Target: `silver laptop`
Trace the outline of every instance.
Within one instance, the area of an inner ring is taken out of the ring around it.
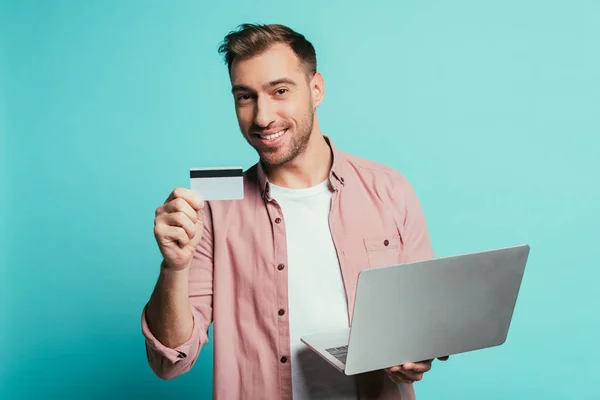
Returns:
[[[359,273],[351,328],[301,337],[301,341],[346,375],[353,375],[411,362],[426,360],[501,345],[506,340],[529,252],[529,244],[512,247],[364,270]]]

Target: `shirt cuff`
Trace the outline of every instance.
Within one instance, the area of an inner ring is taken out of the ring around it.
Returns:
[[[141,321],[142,333],[145,338],[146,344],[151,351],[174,364],[188,357],[193,357],[199,352],[199,348],[208,342],[207,329],[199,322],[201,321],[199,313],[194,307],[191,307],[193,319],[193,330],[189,339],[181,345],[175,348],[169,348],[162,344],[151,332],[148,326],[146,316],[146,307],[142,310]]]

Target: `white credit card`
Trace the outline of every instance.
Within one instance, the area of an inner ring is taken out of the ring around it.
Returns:
[[[244,192],[243,179],[243,171],[242,167],[220,167],[216,168],[196,168],[190,169],[190,189],[201,196],[205,200],[238,200],[243,199]]]

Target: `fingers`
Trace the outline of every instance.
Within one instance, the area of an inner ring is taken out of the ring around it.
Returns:
[[[165,204],[170,202],[175,199],[180,198],[186,201],[190,206],[196,210],[201,210],[204,206],[204,201],[201,196],[194,192],[188,189],[184,188],[175,188],[169,196],[165,202]]]
[[[421,373],[410,371],[405,371],[407,372],[403,372],[402,374],[405,380],[407,380],[410,382],[414,382],[421,381],[423,377],[423,373]]]
[[[433,360],[426,360],[418,362],[410,363],[406,363],[402,365],[390,367],[385,369],[385,370],[393,381],[396,383],[411,383],[423,380],[423,375],[431,369],[432,363]]]
[[[391,380],[397,383],[411,383],[422,380],[423,376],[423,373],[416,372],[412,371],[403,371],[399,370],[393,371],[386,368],[386,371]]]
[[[422,380],[424,373],[428,372],[431,369],[433,360],[425,360],[425,361],[406,363],[402,365],[385,368],[385,371],[393,382],[398,383],[413,383]],[[437,358],[444,361],[449,359],[449,355],[444,357]]]
[[[178,227],[183,228],[186,234],[189,239],[193,239],[197,233],[196,228],[196,221],[192,221],[185,213],[181,212],[171,213],[162,215],[159,219],[162,224],[172,227]]]
[[[165,244],[169,242],[176,242],[182,248],[186,246],[191,240],[186,232],[183,228],[176,226],[163,225],[155,225],[155,233],[156,237],[164,243],[161,244]]]
[[[170,201],[159,208],[162,212],[167,213],[174,213],[181,212],[188,216],[190,220],[195,224],[199,216],[197,212],[185,199],[181,198],[177,198]]]
[[[204,201],[199,195],[187,189],[181,188],[176,188],[170,195],[166,203],[157,208],[155,222],[155,234],[160,238],[166,235],[164,232],[168,231],[173,235],[173,230],[162,228],[163,225],[182,228],[188,239],[193,239],[202,228],[203,220],[203,213]],[[181,243],[187,240],[177,240]]]
[[[204,231],[204,226],[203,215],[199,215],[199,217],[194,225],[195,236],[192,239],[191,244],[195,248],[202,238]],[[203,211],[199,211],[200,214]]]
[[[431,368],[432,360],[423,361],[414,363],[406,363],[402,365],[386,368],[386,372],[405,372],[410,371],[422,373],[429,371]]]
[[[400,367],[402,368],[402,372],[409,371],[420,373],[424,373],[429,371],[431,369],[432,363],[433,360],[426,360],[421,362],[409,363],[404,364]]]

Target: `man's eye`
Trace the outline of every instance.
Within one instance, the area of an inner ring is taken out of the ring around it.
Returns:
[[[238,100],[245,101],[243,100],[248,100],[250,99],[250,95],[246,94],[240,94],[242,95],[238,95]]]
[[[282,95],[286,93],[287,92],[289,91],[286,89],[279,89],[275,92],[279,95]]]

